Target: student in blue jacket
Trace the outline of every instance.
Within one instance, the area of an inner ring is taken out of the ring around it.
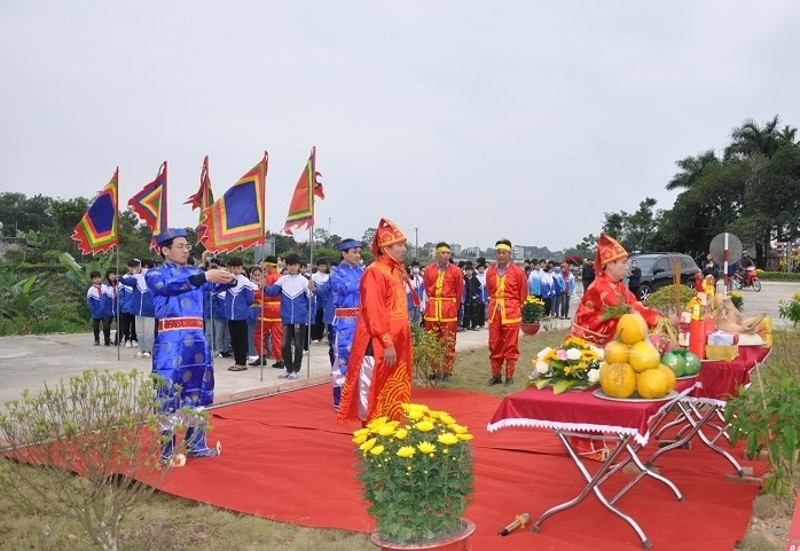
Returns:
[[[298,255],[293,253],[286,256],[285,263],[285,274],[278,278],[273,285],[263,287],[263,293],[267,296],[281,296],[280,308],[282,327],[282,353],[286,370],[279,378],[297,379],[301,364],[309,317],[309,306],[314,284],[303,276],[300,272],[300,260]]]
[[[92,322],[92,328],[94,336],[94,345],[99,346],[100,325],[102,321],[104,339],[106,347],[110,345],[110,318],[106,318],[105,314],[107,298],[102,284],[101,273],[93,270],[90,274],[92,284],[87,291],[87,302],[89,309]]]
[[[228,260],[228,270],[233,274],[237,284],[225,292],[225,316],[228,321],[228,326],[235,363],[227,369],[233,371],[243,371],[247,369],[248,340],[248,320],[250,313],[250,306],[254,300],[254,294],[249,279],[244,275],[245,271],[242,259],[234,256]]]

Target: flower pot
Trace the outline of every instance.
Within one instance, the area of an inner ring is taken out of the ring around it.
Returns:
[[[467,519],[462,519],[464,528],[461,533],[438,541],[415,544],[413,543],[396,543],[387,541],[379,537],[376,531],[371,537],[372,542],[384,551],[417,550],[458,551],[466,551],[469,549],[468,544],[468,539],[475,529],[475,524],[471,521]]]
[[[540,323],[520,323],[520,327],[522,331],[525,335],[533,335],[537,334],[540,328]]]

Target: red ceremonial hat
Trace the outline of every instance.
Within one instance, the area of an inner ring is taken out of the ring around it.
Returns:
[[[408,240],[401,230],[390,220],[382,218],[379,223],[371,244],[371,251],[376,257],[379,251],[393,244]]]
[[[597,274],[601,273],[605,265],[616,260],[627,257],[629,253],[614,238],[602,232],[597,243],[597,250],[594,262],[594,267]]]

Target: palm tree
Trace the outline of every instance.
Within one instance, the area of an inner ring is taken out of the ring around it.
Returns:
[[[782,145],[796,145],[795,137],[796,139],[797,128],[791,127],[787,125],[778,133],[778,139]]]
[[[719,162],[713,149],[701,153],[697,156],[689,156],[675,163],[682,171],[675,174],[666,186],[666,190],[674,190],[680,188],[690,189],[699,179],[703,171],[707,165],[713,162]]]
[[[777,151],[781,144],[779,134],[776,130],[779,123],[779,118],[777,114],[772,120],[766,122],[762,127],[751,119],[746,119],[741,127],[734,128],[731,134],[732,141],[725,151],[725,159],[740,158],[752,158],[759,155],[770,157]]]

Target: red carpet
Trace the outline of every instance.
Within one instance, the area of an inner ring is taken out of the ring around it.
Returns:
[[[320,386],[213,410],[211,441],[218,439],[223,442],[223,455],[217,459],[190,460],[186,467],[174,470],[161,487],[162,491],[229,509],[298,525],[370,532],[374,527],[354,476],[354,447],[349,438],[357,426],[336,424],[330,405],[330,386]],[[525,548],[584,551],[588,549],[618,550],[641,549],[637,536],[625,522],[603,509],[592,495],[575,508],[548,518],[539,534],[521,529],[504,538],[495,534],[518,514],[527,511],[534,519],[549,507],[573,497],[584,484],[579,472],[551,432],[524,429],[505,429],[491,434],[484,430],[500,399],[474,392],[413,389],[413,400],[449,412],[475,435],[476,492],[466,515],[478,525],[472,540],[472,550],[520,549]],[[641,482],[618,502],[623,511],[632,513],[656,549],[730,551],[745,534],[757,486],[725,481],[725,475],[734,471],[725,460],[696,442],[693,450],[676,450],[659,459],[659,467],[683,492],[687,501],[678,503],[667,488],[651,479]],[[629,476],[623,475],[603,486],[622,486]],[[763,472],[765,465],[742,461],[743,465],[752,465],[757,473]]]

